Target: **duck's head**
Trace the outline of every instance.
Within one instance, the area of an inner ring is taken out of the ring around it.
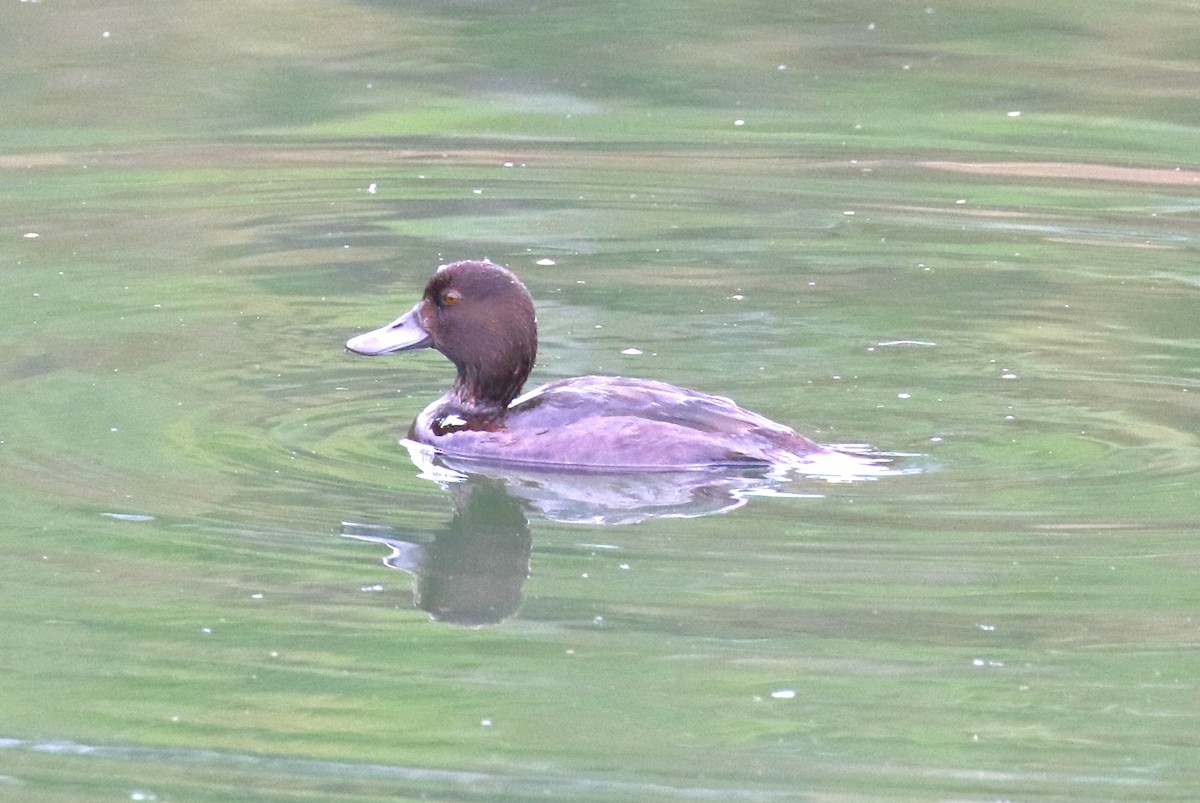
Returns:
[[[465,405],[484,409],[499,405],[499,413],[520,391],[536,358],[537,330],[533,302],[523,283],[510,271],[489,261],[469,260],[440,266],[428,282],[422,298],[409,312],[384,327],[351,338],[345,345],[350,352],[370,356],[430,347],[436,349],[454,363],[459,373],[453,391]]]

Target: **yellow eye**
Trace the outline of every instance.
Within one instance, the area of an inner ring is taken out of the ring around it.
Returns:
[[[441,300],[443,306],[452,306],[456,304],[461,300],[462,296],[459,291],[451,289],[444,293]]]

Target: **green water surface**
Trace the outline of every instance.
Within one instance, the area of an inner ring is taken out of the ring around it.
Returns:
[[[1193,800],[1200,797],[1200,324],[1200,9],[1182,2],[450,2],[13,2],[0,7],[0,648],[0,798],[25,801],[436,800]],[[537,301],[542,343],[534,381],[591,373],[643,376],[723,394],[822,441],[906,454],[908,473],[849,483],[799,479],[723,513],[606,526],[571,523],[485,486],[467,517],[463,491],[423,478],[395,439],[450,382],[453,367],[432,351],[367,361],[343,353],[344,339],[407,310],[439,261],[486,256],[521,273]],[[461,623],[427,610],[472,572],[493,586],[492,622]]]

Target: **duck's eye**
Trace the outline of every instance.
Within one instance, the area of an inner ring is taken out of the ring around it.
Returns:
[[[459,291],[452,289],[442,294],[441,301],[442,306],[454,306],[461,300],[462,296]]]

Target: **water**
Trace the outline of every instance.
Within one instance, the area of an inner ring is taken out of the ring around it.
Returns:
[[[155,4],[11,3],[0,12],[5,127],[0,136],[0,328],[0,524],[4,694],[0,696],[0,793],[20,800],[471,799],[1195,799],[1199,790],[1196,687],[1200,367],[1195,10],[1151,2],[1090,4],[1087,17],[1048,4],[576,5],[210,4],[181,13]],[[533,382],[591,372],[646,376],[725,395],[820,440],[904,454],[910,473],[851,483],[809,479],[702,494],[713,508],[645,512],[638,485],[604,489],[600,527],[593,488],[514,497],[485,482],[437,484],[396,444],[414,414],[447,386],[452,368],[433,352],[362,361],[341,352],[344,339],[406,310],[438,261],[484,255],[518,270],[538,302],[541,350]]]

